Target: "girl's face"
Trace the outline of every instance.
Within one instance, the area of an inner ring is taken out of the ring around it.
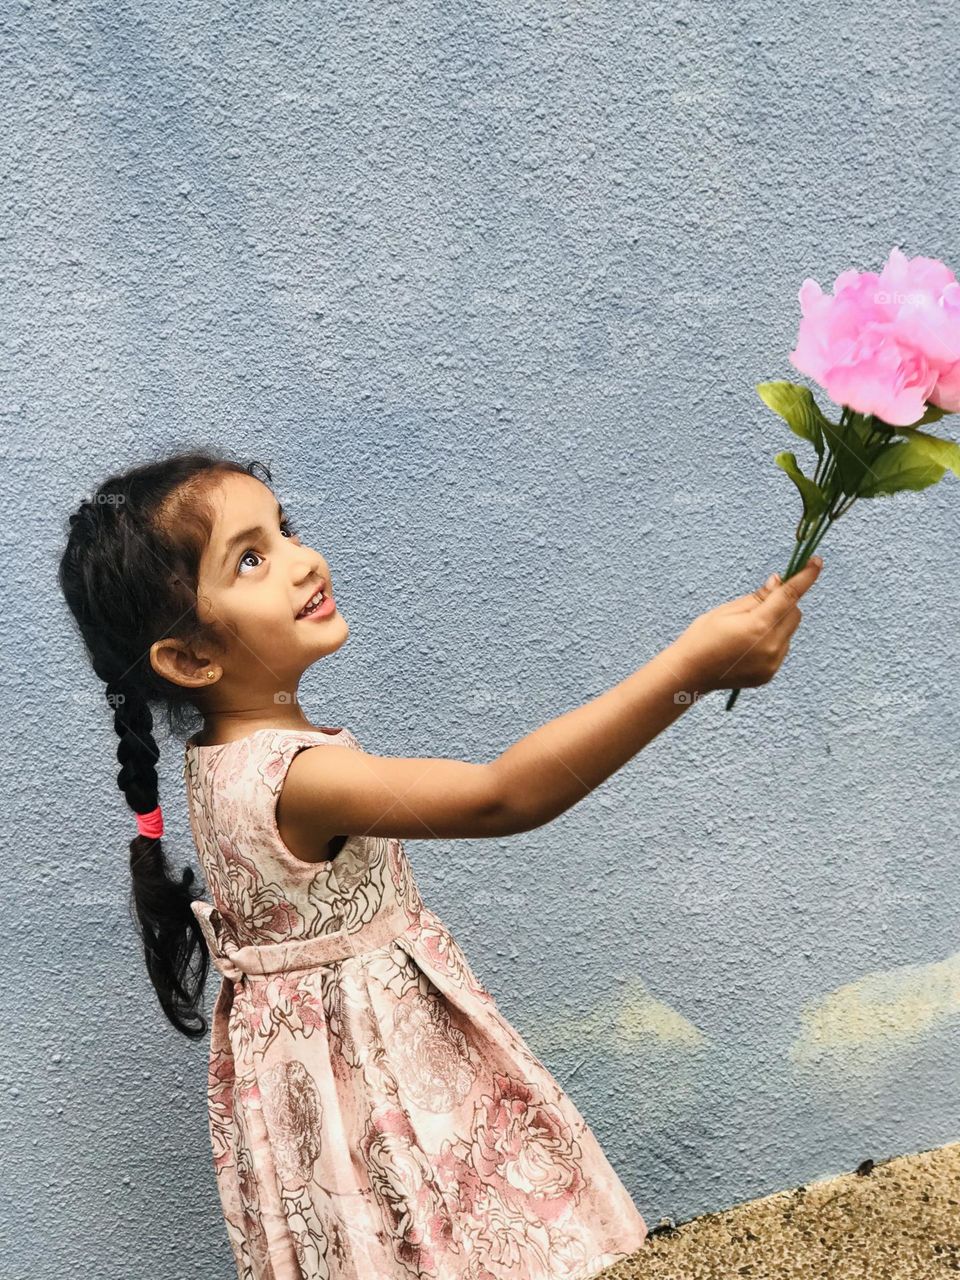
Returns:
[[[152,649],[170,657],[180,677],[187,676],[189,683],[204,687],[206,669],[217,669],[218,678],[210,700],[211,711],[274,711],[278,703],[294,700],[300,674],[319,658],[340,649],[350,632],[333,599],[329,568],[323,556],[303,543],[291,518],[283,515],[271,490],[255,477],[229,472],[209,496],[217,514],[211,538],[201,557],[197,605],[200,618],[216,623],[226,645],[201,656],[170,651],[167,642],[158,642]],[[296,617],[306,603],[322,586],[325,602],[318,617]],[[166,676],[170,674],[167,662],[157,653]]]

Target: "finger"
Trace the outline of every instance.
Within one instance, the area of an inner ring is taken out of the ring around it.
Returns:
[[[772,573],[762,586],[730,601],[726,607],[729,612],[737,612],[756,607],[758,603],[766,599],[775,586],[781,581],[779,574]]]
[[[768,624],[754,643],[766,642],[772,649],[774,653],[782,653],[783,646],[788,644],[795,628],[794,620],[790,612],[774,620]],[[778,665],[782,660],[782,656],[777,659]]]
[[[802,615],[799,610],[792,610],[770,625],[769,634],[772,642],[780,646],[788,645],[799,624]]]
[[[757,610],[760,619],[774,623],[790,610],[813,584],[819,575],[823,562],[814,557],[802,570],[783,581],[769,593]]]
[[[747,598],[753,601],[763,602],[782,581],[781,577],[779,573],[771,573],[765,583],[760,587],[751,592]]]

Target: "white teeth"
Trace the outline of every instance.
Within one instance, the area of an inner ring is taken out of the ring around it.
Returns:
[[[298,616],[304,616],[315,609],[324,599],[324,592],[321,590],[311,599]]]

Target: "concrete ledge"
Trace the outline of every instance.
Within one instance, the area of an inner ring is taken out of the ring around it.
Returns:
[[[960,1277],[960,1142],[930,1151],[874,1162],[866,1159],[856,1171],[748,1202],[674,1226],[649,1224],[651,1232],[643,1250],[602,1273],[603,1280],[791,1280],[933,1280]]]

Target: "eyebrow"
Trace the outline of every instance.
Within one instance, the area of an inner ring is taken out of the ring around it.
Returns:
[[[221,568],[225,568],[230,557],[236,545],[245,541],[264,534],[263,526],[257,525],[234,534],[227,543],[221,562]],[[278,500],[276,509],[278,520],[283,518],[283,506]]]

